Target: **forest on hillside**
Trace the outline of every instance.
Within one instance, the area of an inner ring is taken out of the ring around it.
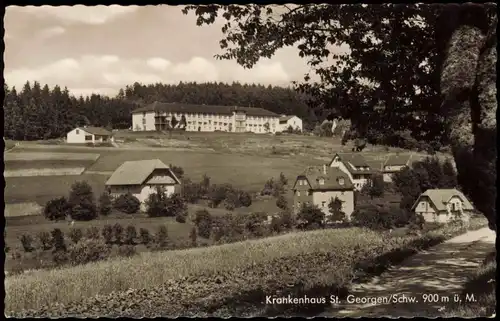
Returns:
[[[144,85],[137,82],[120,90],[114,98],[96,94],[85,97],[74,97],[67,88],[61,89],[60,85],[50,88],[46,84],[42,86],[38,81],[32,83],[28,81],[21,90],[4,85],[5,95],[4,106],[4,138],[16,140],[33,140],[52,139],[62,137],[70,130],[75,127],[84,125],[101,126],[110,129],[125,129],[131,127],[131,118],[130,113],[136,108],[155,101],[213,105],[220,105],[258,107],[272,111],[278,114],[294,114],[304,119],[306,127],[310,128],[324,116],[317,117],[309,111],[304,96],[289,88],[235,83],[231,84],[217,83],[180,83],[175,85],[161,84]]]

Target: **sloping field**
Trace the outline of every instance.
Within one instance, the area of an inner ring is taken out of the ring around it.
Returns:
[[[35,169],[51,168],[53,169],[62,168],[78,168],[82,167],[86,168],[94,163],[94,160],[75,160],[53,159],[48,160],[34,160],[36,161],[28,160],[8,160],[4,161],[6,171],[7,170]]]
[[[32,202],[26,202],[28,203],[6,204],[5,205],[4,217],[12,217],[27,216],[39,214],[42,209],[42,208],[39,204]]]
[[[27,169],[5,170],[4,173],[4,177],[26,177],[47,176],[57,176],[76,175],[80,175],[85,171],[85,167],[75,168],[31,168]]]
[[[352,228],[340,230],[321,230],[309,232],[301,232],[263,239],[203,248],[153,253],[142,253],[139,257],[123,260],[114,260],[70,268],[45,271],[37,271],[30,274],[7,277],[5,281],[6,295],[6,311],[19,311],[23,309],[37,309],[45,305],[59,303],[82,302],[83,299],[133,289],[128,300],[138,308],[145,308],[148,302],[158,301],[151,307],[158,313],[169,315],[185,303],[189,305],[194,304],[199,300],[215,296],[221,300],[227,295],[235,295],[238,291],[273,288],[273,284],[282,284],[288,279],[293,284],[299,279],[314,282],[326,277],[335,283],[342,284],[348,282],[352,276],[353,265],[358,259],[366,257],[384,245],[384,241],[379,233]],[[166,287],[161,296],[157,296],[160,287]],[[154,290],[152,297],[148,297],[147,293]],[[138,274],[142,277],[130,277]],[[146,291],[136,292],[142,289]]]
[[[14,152],[6,154],[4,158],[6,162],[7,161],[22,161],[55,160],[59,161],[64,160],[89,160],[94,161],[99,158],[99,154],[93,153],[72,153],[56,152],[48,151],[48,147],[42,151],[36,152],[30,152],[23,149],[18,149]]]
[[[16,203],[35,202],[44,206],[46,202],[54,198],[68,195],[72,184],[76,182],[85,180],[91,185],[96,196],[100,195],[104,190],[104,184],[107,179],[105,175],[92,175],[85,174],[81,175],[47,176],[23,177],[5,177],[6,186],[4,191],[5,203]]]

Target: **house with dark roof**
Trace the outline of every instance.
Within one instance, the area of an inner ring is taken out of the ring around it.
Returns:
[[[279,118],[279,131],[283,132],[288,130],[291,127],[293,130],[297,130],[302,131],[303,129],[303,124],[302,119],[294,115],[289,115],[287,116],[285,115]]]
[[[371,178],[375,171],[372,169],[366,160],[361,154],[357,153],[336,153],[328,165],[330,167],[339,169],[348,175],[354,185],[354,188],[359,191],[366,185],[370,183]]]
[[[154,159],[150,160],[126,161],[115,170],[105,184],[107,190],[114,198],[124,194],[130,193],[139,199],[141,203],[141,209],[145,210],[144,202],[146,201],[150,194],[157,192],[157,187],[161,187],[167,196],[180,192],[181,182],[170,168],[159,159]]]
[[[155,102],[137,109],[132,112],[132,129],[135,131],[158,131],[167,130],[171,128],[178,128],[188,131],[211,132],[217,131],[230,132],[276,133],[278,129],[280,115],[274,113],[265,109],[249,107],[204,105],[199,105],[179,103],[169,103]]]
[[[392,182],[392,178],[395,173],[399,172],[404,169],[411,166],[412,158],[413,154],[395,154],[393,155],[389,155],[383,165],[383,177],[385,182]]]
[[[349,220],[354,210],[354,186],[349,176],[338,168],[323,165],[322,167],[309,167],[302,173],[298,175],[292,189],[294,193],[294,204],[293,209],[296,214],[304,204],[317,205],[327,216],[331,215],[329,211],[328,205],[332,199],[338,198],[342,203],[342,210]]]
[[[78,127],[74,129],[67,133],[66,142],[69,143],[97,143],[102,142],[113,141],[113,137],[111,132],[101,127],[84,126],[82,127]]]
[[[412,211],[423,216],[425,221],[432,222],[446,223],[456,217],[466,221],[469,219],[474,210],[473,206],[463,193],[456,189],[429,189],[420,195],[412,207]]]

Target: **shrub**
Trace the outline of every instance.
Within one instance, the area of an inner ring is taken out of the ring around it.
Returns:
[[[196,226],[198,231],[198,235],[204,238],[210,238],[210,235],[212,227],[212,217],[208,211],[206,210],[199,210],[195,213],[195,217],[194,221],[195,225]]]
[[[103,227],[101,232],[104,240],[106,244],[112,244],[113,242],[113,227],[110,225],[108,224]]]
[[[286,185],[288,184],[288,180],[282,172],[281,172],[279,176],[279,181],[281,185]]]
[[[110,248],[101,240],[85,239],[78,243],[71,246],[69,250],[69,259],[72,265],[77,265],[86,264],[91,262],[95,262],[103,260],[109,257],[110,253]]]
[[[152,237],[149,231],[150,230],[148,230],[144,228],[140,228],[139,234],[140,234],[141,243],[147,246],[152,240]]]
[[[121,244],[122,242],[123,234],[124,230],[121,224],[117,223],[113,225],[113,233],[116,245],[117,244]]]
[[[299,227],[303,229],[313,229],[318,227],[322,227],[324,224],[325,215],[316,205],[303,204],[296,218],[300,221]]]
[[[209,189],[211,185],[211,178],[205,174],[204,174],[200,183],[201,191],[203,195],[207,195],[209,193]]]
[[[196,227],[193,226],[190,232],[189,238],[190,238],[192,248],[197,246],[197,232]]]
[[[70,196],[69,194],[68,202],[71,207],[71,217],[76,220],[85,221],[91,220],[97,218],[97,208],[95,204],[94,197],[91,186],[85,181],[75,182],[71,187]]]
[[[115,209],[128,214],[133,214],[137,213],[140,209],[140,205],[141,205],[140,201],[134,196],[130,193],[126,193],[128,194],[123,194],[117,197],[115,200],[113,205]]]
[[[103,192],[99,198],[99,213],[104,216],[106,216],[110,214],[112,209],[112,200],[110,194],[106,192]]]
[[[87,227],[86,234],[87,238],[92,239],[99,239],[99,229],[97,227],[93,226],[92,226],[88,228]]]
[[[202,184],[191,182],[192,181],[185,179],[182,185],[182,195],[185,200],[189,203],[194,204],[198,202],[204,195]]]
[[[77,243],[83,238],[83,233],[81,229],[75,228],[71,228],[69,232],[69,237],[72,241],[72,242],[76,244]]]
[[[50,250],[52,247],[52,241],[50,233],[45,231],[43,231],[38,233],[38,238],[42,247],[42,250]]]
[[[410,221],[410,216],[408,211],[396,208],[389,208],[384,206],[372,205],[363,209],[359,209],[354,211],[352,215],[352,221],[355,225],[372,229],[388,229],[397,227],[401,227],[407,225]]]
[[[374,174],[372,177],[371,181],[371,185],[369,186],[368,193],[372,199],[375,197],[381,197],[384,195],[385,183],[381,174]]]
[[[135,246],[134,246],[130,244],[127,244],[119,246],[118,251],[118,255],[124,257],[131,257],[137,254],[137,250],[136,250]]]
[[[51,233],[52,238],[53,250],[55,252],[65,252],[67,249],[64,237],[64,233],[58,228],[55,228]]]
[[[160,249],[164,249],[168,247],[169,243],[168,231],[166,227],[167,226],[161,225],[158,229],[158,231],[156,235],[156,242]]]
[[[56,266],[60,266],[66,264],[69,260],[69,256],[67,252],[65,251],[53,251],[52,254],[52,260],[55,264]]]
[[[226,199],[227,193],[228,190],[232,190],[232,187],[229,185],[222,185],[220,186],[216,185],[212,185],[210,188],[207,196],[210,202],[210,207],[215,208],[219,206],[221,202],[222,202]]]
[[[180,180],[184,177],[184,171],[182,167],[178,166],[177,166],[170,164],[169,166],[172,171],[176,177]]]
[[[296,223],[293,216],[289,210],[283,210],[279,215],[279,219],[281,224],[284,229],[292,229],[295,225]]]
[[[145,202],[146,207],[146,211],[149,217],[157,217],[166,216],[166,202],[165,204],[166,197],[164,189],[158,186],[155,193],[151,193],[148,197]]]
[[[48,201],[45,205],[43,213],[44,213],[44,217],[50,220],[64,220],[67,215],[70,214],[70,208],[71,208],[66,198],[65,197],[61,197]]]
[[[279,232],[283,231],[283,226],[281,221],[279,217],[273,216],[270,223],[269,228],[271,232],[279,233]]]
[[[20,239],[22,246],[25,252],[32,252],[34,249],[33,245],[33,241],[34,241],[32,236],[28,234],[24,234],[22,235],[21,235],[19,239]]]
[[[280,195],[277,199],[276,202],[276,206],[281,209],[284,210],[288,209],[288,203],[284,195]]]
[[[328,205],[329,211],[330,214],[328,219],[332,222],[336,222],[340,221],[342,222],[346,220],[346,216],[345,214],[342,210],[342,205],[343,203],[339,198],[335,197],[335,199],[331,199]]]
[[[128,225],[125,231],[125,236],[124,243],[127,245],[135,245],[135,240],[137,236],[137,232],[135,227],[131,225]]]
[[[187,215],[187,205],[185,201],[179,194],[175,193],[165,199],[165,212],[166,216],[176,217],[179,216],[177,215],[186,217]]]
[[[239,195],[239,199],[240,205],[244,207],[248,207],[251,206],[252,202],[252,198],[250,194],[251,193],[249,193],[245,191],[240,191]]]
[[[245,216],[244,226],[246,231],[250,233],[250,235],[260,237],[258,236],[263,236],[263,224],[266,219],[267,219],[267,215],[265,213],[259,212],[255,212]]]

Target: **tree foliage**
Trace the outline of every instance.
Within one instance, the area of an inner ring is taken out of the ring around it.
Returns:
[[[85,181],[79,181],[72,184],[68,199],[68,203],[71,207],[71,217],[76,220],[86,221],[94,219],[97,217],[97,207],[95,203],[94,195],[91,186]]]
[[[342,222],[346,219],[346,215],[345,214],[342,210],[342,206],[343,202],[337,197],[331,199],[328,205],[330,215],[329,216],[329,221],[334,222],[340,221]]]

